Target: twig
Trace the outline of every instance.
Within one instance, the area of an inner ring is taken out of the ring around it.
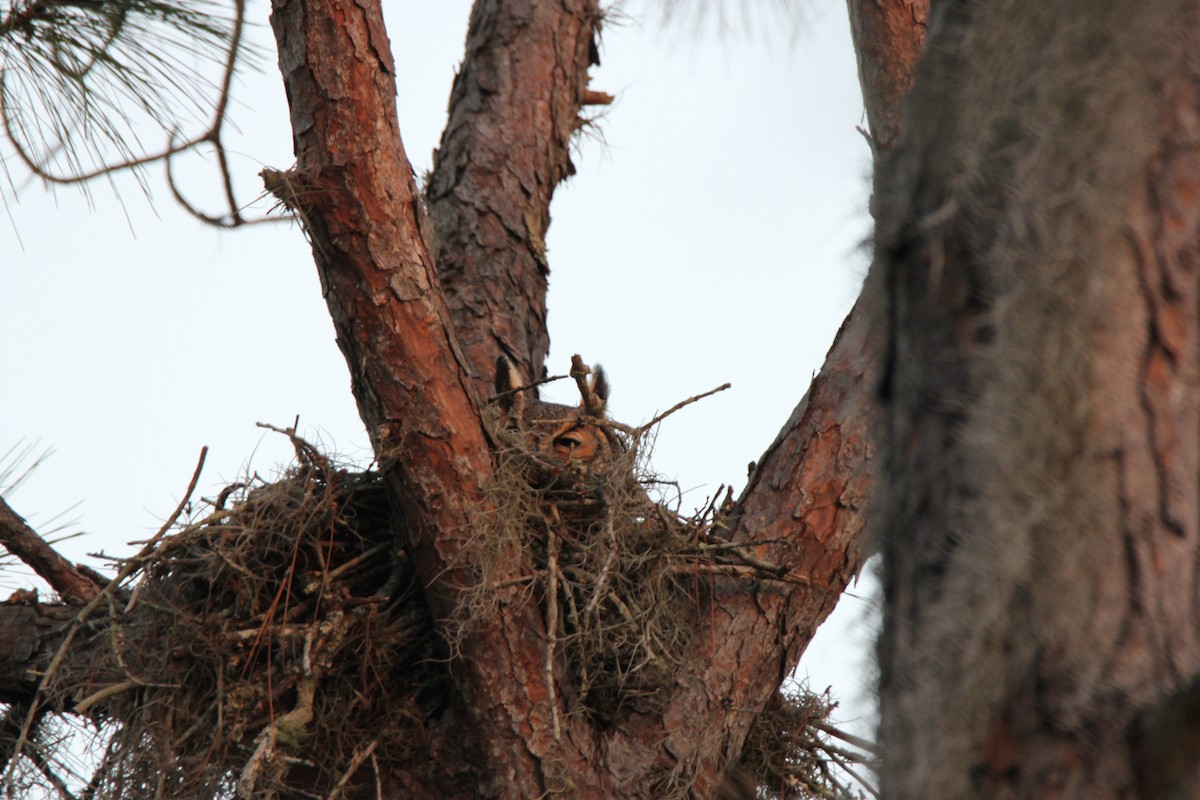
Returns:
[[[260,422],[256,423],[256,427],[272,431],[288,437],[294,448],[299,462],[316,468],[327,474],[331,471],[329,461],[319,450],[297,433],[298,417],[291,428],[281,428],[272,424]]]
[[[868,794],[874,798],[879,798],[881,794],[879,789],[872,784],[867,778],[856,770],[848,763],[839,764],[840,768],[857,781]]]
[[[818,730],[826,734],[840,739],[863,750],[873,756],[878,757],[881,753],[879,746],[875,743],[864,738],[853,735],[835,726],[818,721],[812,721],[811,725]]]
[[[789,567],[777,565],[757,558],[747,553],[743,548],[735,547],[729,551],[733,556],[747,565],[759,570],[777,575],[781,577],[787,574]],[[702,544],[700,546],[702,550],[706,548],[706,545]]]
[[[771,571],[765,572],[753,566],[715,563],[692,562],[680,564],[671,564],[666,569],[673,574],[691,575],[698,574],[725,575],[731,577],[764,580],[773,580],[805,586],[815,586],[819,588],[828,588],[805,577],[785,574],[781,575]]]
[[[555,533],[556,524],[562,523],[557,508],[552,503],[550,509],[553,523],[548,526],[547,561],[548,580],[547,599],[547,626],[548,640],[544,667],[555,740],[561,741],[561,731],[554,678],[554,658],[557,641],[558,616],[558,538]]]
[[[616,558],[618,542],[613,521],[613,511],[610,505],[606,510],[606,527],[611,543],[610,549],[595,585],[593,593],[583,612],[585,616],[590,615],[598,604],[608,581],[610,572]]]
[[[736,551],[741,550],[750,545],[750,542],[731,542],[719,540],[715,542],[703,541],[696,543],[697,551],[701,553]],[[753,545],[777,544],[786,543],[786,539],[763,539],[754,541]],[[762,562],[768,571],[777,571],[781,568],[767,562]]]
[[[30,760],[42,775],[54,788],[61,800],[76,800],[75,796],[69,789],[66,781],[55,772],[51,764],[35,743],[31,748],[31,752],[27,754]]]
[[[120,693],[139,685],[138,681],[128,680],[107,686],[78,702],[73,705],[72,712],[83,715],[95,704],[109,697]]]
[[[604,417],[605,400],[596,394],[588,383],[587,376],[592,373],[591,367],[584,363],[579,354],[573,354],[571,362],[570,376],[574,379],[581,396],[584,410],[589,414],[596,417]]]
[[[350,761],[342,776],[327,796],[327,800],[334,800],[343,794],[346,785],[357,770],[375,751],[378,745],[378,740],[373,740],[365,747],[358,747],[353,754]]]
[[[243,216],[234,196],[227,149],[222,139],[238,57],[244,50],[242,42],[246,15],[246,0],[233,0],[234,10],[219,89],[207,129],[195,136],[177,142],[174,131],[170,134],[167,146],[161,150],[141,156],[127,158],[73,175],[62,175],[50,172],[44,159],[40,162],[22,143],[17,130],[20,123],[12,118],[10,110],[14,105],[7,91],[4,73],[0,73],[0,123],[16,155],[33,174],[47,182],[61,184],[80,184],[97,177],[164,161],[167,174],[168,185],[174,197],[187,212],[204,222],[220,227],[232,228],[263,222],[277,222],[275,218],[248,219]],[[215,151],[228,210],[217,216],[202,212],[182,195],[174,179],[171,167],[173,158],[182,153],[196,149],[204,145],[211,145]]]
[[[688,405],[698,401],[714,394],[731,388],[731,383],[727,383],[703,393],[684,400],[640,426],[635,430],[640,434],[660,422],[668,416],[674,413]]]
[[[545,384],[567,378],[569,375],[556,375],[540,379],[490,396],[484,403],[490,405],[502,399]]]
[[[378,760],[376,756],[372,755],[370,758],[374,776],[375,794],[376,800],[383,800],[382,782]]]
[[[296,685],[296,698],[293,708],[275,719],[258,734],[253,753],[247,761],[235,786],[236,797],[247,799],[256,796],[255,788],[265,763],[275,763],[282,750],[288,749],[305,736],[314,715],[315,692],[321,672],[316,668],[320,658],[314,657],[313,648],[322,644],[315,641],[318,632],[310,629],[303,645],[301,661],[302,673]],[[333,633],[332,640],[339,640],[341,614],[336,612],[329,621]],[[283,738],[283,748],[278,747]]]
[[[365,561],[386,550],[392,546],[388,541],[371,548],[327,573],[329,581],[335,580],[347,572],[357,567]]]

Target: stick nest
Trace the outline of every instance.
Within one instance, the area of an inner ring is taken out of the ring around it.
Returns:
[[[94,781],[98,796],[136,800],[151,798],[273,797],[282,793],[284,779],[331,785],[369,760],[376,769],[427,753],[423,723],[447,697],[447,677],[434,652],[433,626],[407,559],[393,555],[392,514],[379,474],[344,470],[296,438],[297,464],[273,484],[254,481],[229,487],[197,518],[166,538],[138,565],[139,581],[109,625],[97,631],[124,674],[127,689],[95,704],[100,717],[119,721]],[[81,676],[63,675],[62,686],[85,684]]]
[[[510,585],[514,554],[527,568],[516,578],[546,624],[545,666],[556,728],[569,722],[558,715],[584,715],[594,724],[617,725],[632,712],[652,712],[692,659],[697,609],[713,600],[716,586],[747,588],[761,581],[782,580],[785,571],[757,561],[727,537],[723,519],[733,502],[719,493],[694,515],[680,514],[678,493],[648,472],[642,431],[613,430],[614,457],[600,469],[571,463],[548,482],[531,485],[529,475],[545,467],[495,417],[496,465],[473,536],[462,552],[474,578],[452,623],[436,630],[397,530],[381,475],[345,469],[290,432],[298,460],[280,479],[270,483],[255,479],[230,486],[172,533],[138,555],[129,589],[111,593],[108,611],[80,627],[97,652],[90,675],[71,674],[65,667],[49,681],[46,706],[76,708],[100,723],[108,741],[88,795],[128,800],[291,796],[303,786],[333,787],[329,798],[371,784],[383,769],[412,774],[421,782],[436,781],[430,726],[453,696],[449,668],[456,643],[498,611],[494,597],[502,575]],[[821,730],[828,708],[806,698],[803,714],[763,714],[750,740],[742,767],[758,786],[781,798],[840,796],[820,781],[830,759]],[[100,687],[81,699],[79,686]]]

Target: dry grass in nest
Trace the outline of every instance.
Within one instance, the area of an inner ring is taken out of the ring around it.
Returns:
[[[549,487],[531,488],[527,476],[544,468],[535,455],[513,445],[498,453],[497,467],[486,490],[490,508],[464,555],[478,570],[479,582],[468,590],[460,621],[462,632],[495,614],[493,589],[510,565],[514,548],[530,555],[533,571],[524,582],[529,599],[542,607],[547,630],[552,630],[550,662],[562,658],[574,696],[571,708],[611,722],[632,708],[646,710],[658,690],[669,683],[688,658],[696,601],[695,577],[678,568],[696,554],[694,523],[651,501],[645,488],[653,483],[637,450],[630,443],[601,473],[578,464],[563,470]]]
[[[549,633],[547,671],[561,659],[567,679],[568,709],[612,724],[631,711],[652,712],[659,694],[691,660],[698,607],[708,602],[712,582],[730,577],[749,581],[778,577],[769,565],[747,563],[748,554],[725,539],[723,517],[731,501],[714,498],[690,517],[661,501],[674,487],[652,474],[648,461],[650,439],[642,432],[599,420],[622,445],[601,469],[572,463],[545,485],[530,487],[529,474],[545,475],[545,463],[537,453],[528,452],[498,414],[491,419],[494,438],[502,446],[487,493],[489,508],[463,557],[478,570],[479,582],[468,590],[459,623],[463,632],[497,614],[494,589],[511,571],[513,552],[528,553],[532,572],[523,578],[529,600],[539,604]]]
[[[848,800],[865,797],[864,791],[877,796],[866,777],[862,766],[872,767],[873,744],[841,731],[831,724],[830,716],[836,705],[827,694],[816,694],[806,689],[797,688],[791,691],[778,690],[755,720],[745,742],[740,767],[753,781],[758,790],[757,797],[767,800]],[[848,779],[855,780],[862,789],[853,788]]]
[[[748,591],[758,582],[784,580],[785,570],[753,558],[748,547],[730,542],[724,516],[732,507],[732,498],[719,492],[695,514],[680,514],[677,490],[672,506],[661,500],[673,490],[649,469],[650,440],[643,429],[631,429],[601,420],[624,445],[619,453],[599,470],[574,463],[541,487],[530,485],[529,475],[546,476],[544,459],[527,450],[518,433],[506,428],[504,417],[496,412],[489,420],[494,439],[500,444],[495,472],[487,490],[489,509],[463,556],[478,569],[478,584],[469,588],[459,622],[462,634],[497,614],[495,587],[511,573],[513,552],[529,554],[532,572],[522,577],[528,600],[539,604],[547,630],[547,683],[565,684],[568,713],[582,713],[601,723],[618,724],[630,711],[654,712],[659,694],[670,687],[694,657],[693,642],[698,609],[710,601],[714,585],[742,584]],[[870,743],[847,736],[829,723],[830,698],[799,690],[775,695],[753,727],[739,768],[761,796],[789,800],[801,798],[850,800],[861,796],[845,778],[868,784],[854,768],[869,760]],[[664,786],[664,796],[687,796],[690,781],[679,775],[678,792]],[[836,737],[849,740],[845,748],[831,743]]]
[[[445,696],[444,674],[433,658],[433,627],[406,560],[394,561],[390,508],[379,475],[341,470],[307,444],[295,438],[299,462],[277,482],[233,485],[207,507],[205,515],[163,539],[138,566],[141,579],[125,599],[128,607],[95,635],[109,639],[110,652],[131,685],[94,705],[96,714],[119,722],[96,777],[97,796],[126,799],[231,797],[236,792],[271,798],[291,780],[331,784],[366,762],[401,765],[423,749],[423,721]],[[81,676],[64,675],[59,686],[81,685]]]

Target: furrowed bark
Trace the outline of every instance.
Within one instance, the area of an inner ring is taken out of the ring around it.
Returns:
[[[1171,695],[1184,702],[1200,667],[1198,604],[1200,529],[1200,129],[1195,112],[1200,105],[1200,15],[1191,3],[1109,3],[1082,18],[1073,2],[944,7],[913,89],[911,123],[881,185],[879,261],[889,293],[883,526],[885,620],[880,649],[885,798],[1073,798],[1188,797],[1196,779],[1193,710],[1174,720],[1158,713]]]
[[[424,220],[395,120],[393,67],[377,5],[277,0],[273,19],[295,127],[297,166],[285,179],[314,242],[314,254],[359,405],[396,496],[434,611],[444,618],[455,603],[457,552],[470,531],[490,462],[474,392],[489,391],[494,354],[505,351],[535,376],[545,355],[545,259],[542,247],[553,186],[571,172],[568,148],[582,102],[597,99],[585,89],[596,11],[594,3],[535,4],[480,2],[473,16],[467,56],[452,99],[450,120],[430,187],[449,306],[438,289]],[[541,617],[514,589],[491,628],[466,641],[454,667],[462,697],[440,722],[445,739],[429,759],[455,773],[450,784],[430,785],[414,775],[384,776],[385,797],[455,796],[532,797],[565,790],[579,797],[653,797],[653,783],[672,771],[690,779],[695,797],[711,795],[737,754],[752,718],[789,670],[861,561],[862,501],[870,482],[868,427],[871,325],[860,310],[848,318],[822,372],[764,457],[739,505],[737,537],[787,541],[755,550],[758,556],[788,567],[799,589],[724,590],[700,624],[702,668],[684,676],[663,717],[636,718],[622,730],[599,733],[577,718],[564,718],[561,741],[552,735]],[[40,622],[20,617],[13,635],[38,634]],[[29,652],[24,668],[42,663],[46,644]],[[512,575],[526,574],[527,562],[515,559]]]
[[[354,395],[378,456],[393,477],[413,542],[419,545],[420,558],[434,569],[453,561],[455,540],[470,528],[468,510],[481,499],[480,484],[491,468],[487,445],[475,400],[461,363],[424,234],[420,202],[400,139],[394,101],[395,87],[390,48],[378,5],[343,2],[302,3],[298,0],[275,2],[272,15],[293,121],[297,166],[288,178],[313,243],[314,255],[341,349],[350,368]]]
[[[869,429],[873,419],[872,397],[864,389],[876,381],[869,358],[870,322],[866,313],[851,313],[831,350],[825,366],[757,467],[734,515],[736,540],[782,540],[753,549],[754,556],[786,568],[792,584],[768,583],[752,586],[724,587],[699,623],[699,672],[680,676],[680,686],[660,719],[638,721],[641,726],[614,734],[621,750],[632,747],[631,739],[638,739],[644,763],[665,759],[694,770],[694,796],[710,797],[736,762],[746,734],[757,713],[795,667],[802,652],[861,565],[863,550],[860,541],[866,497],[871,481]]]
[[[458,555],[483,507],[481,485],[492,466],[468,367],[458,349],[424,234],[422,208],[396,126],[394,69],[379,6],[376,2],[275,0],[272,17],[293,119],[297,164],[289,179],[314,246],[314,254],[341,348],[349,364],[355,397],[401,511],[410,549],[436,618],[445,620],[453,613],[459,591],[472,582]],[[462,657],[455,661],[463,709],[472,722],[470,738],[487,748],[479,764],[481,794],[497,797],[536,797],[574,783],[594,783],[581,749],[589,743],[570,736],[555,742],[550,726],[549,693],[541,666],[544,637],[537,610],[523,597],[517,580],[498,590],[501,614],[461,643]],[[517,556],[509,566],[514,577],[529,573],[526,560]]]
[[[707,669],[680,689],[662,720],[655,720],[642,736],[644,742],[664,741],[663,749],[679,762],[698,764],[695,790],[698,797],[712,792],[735,761],[754,714],[793,670],[814,634],[874,546],[863,535],[874,480],[873,443],[880,411],[874,389],[879,380],[878,351],[883,322],[883,288],[875,276],[869,276],[858,302],[847,317],[818,376],[756,468],[737,506],[735,534],[738,539],[783,540],[755,551],[762,559],[789,567],[790,575],[807,580],[806,586],[723,597],[705,621],[701,659]],[[859,60],[864,99],[873,134],[872,150],[877,164],[888,156],[899,131],[902,103],[924,40],[929,3],[897,1],[883,4],[848,0]],[[688,723],[695,719],[707,720],[703,732]]]
[[[550,222],[549,206],[556,186],[575,172],[570,157],[571,140],[581,125],[580,106],[588,100],[588,70],[594,59],[600,12],[596,0],[532,3],[507,0],[479,0],[472,11],[464,61],[451,93],[448,120],[426,190],[437,239],[438,274],[470,374],[481,397],[489,395],[496,356],[506,354],[530,380],[543,376],[548,348],[546,296],[549,269],[544,242]]]

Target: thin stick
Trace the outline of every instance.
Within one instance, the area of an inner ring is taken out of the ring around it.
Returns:
[[[553,521],[548,527],[548,566],[549,584],[547,592],[547,617],[548,639],[545,662],[545,675],[552,717],[554,735],[556,741],[561,741],[561,727],[558,712],[556,692],[554,681],[554,658],[557,641],[558,615],[558,538],[555,534],[556,524],[561,522],[556,506],[552,504],[550,508]]]
[[[606,527],[611,543],[610,549],[595,585],[593,593],[583,612],[585,616],[590,615],[598,604],[604,592],[616,555],[618,543],[613,522],[613,512],[611,506],[606,511]]]
[[[373,740],[365,747],[356,748],[351,760],[340,779],[327,796],[327,800],[334,800],[343,794],[346,786],[352,776],[358,769],[375,751],[378,745],[378,740]]]
[[[502,399],[539,386],[548,383],[560,380],[569,377],[568,375],[555,375],[525,384],[521,386],[511,389],[489,396],[484,404],[492,404]]]
[[[385,551],[393,545],[389,542],[384,542],[366,551],[336,568],[328,572],[328,579],[332,581],[337,579],[347,572],[358,567],[362,563]]]
[[[750,566],[718,563],[686,563],[667,565],[667,571],[673,574],[690,575],[724,575],[729,577],[756,580],[771,580],[804,586],[828,589],[827,587],[802,576],[791,575],[787,574],[781,575],[769,572],[765,573],[761,570]]]
[[[95,704],[109,697],[133,688],[140,684],[132,680],[128,680],[107,686],[75,704],[72,709],[73,713],[84,715]]]
[[[677,404],[636,429],[639,434],[654,426],[668,416],[688,405],[698,401],[714,394],[731,388],[731,383],[726,383],[707,392],[689,398]]]
[[[856,736],[832,725],[818,721],[814,721],[809,723],[815,728],[828,735],[841,739],[846,742],[865,751],[871,755],[877,757],[881,754],[880,748],[876,743],[861,737]]]

